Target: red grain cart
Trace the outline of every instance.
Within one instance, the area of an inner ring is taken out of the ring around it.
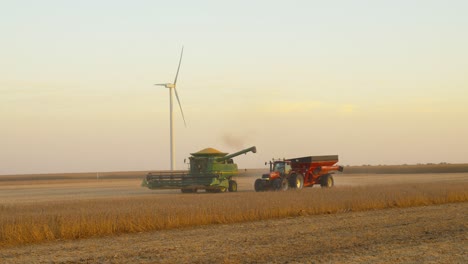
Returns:
[[[329,188],[333,186],[334,182],[332,174],[338,171],[343,172],[343,166],[335,165],[338,161],[338,155],[329,155],[327,156],[313,156],[296,158],[284,160],[274,160],[270,162],[270,172],[262,175],[262,178],[257,179],[254,183],[255,191],[278,190],[286,190],[290,188],[295,189],[301,189],[304,187],[311,187],[316,184],[319,184],[323,187]]]

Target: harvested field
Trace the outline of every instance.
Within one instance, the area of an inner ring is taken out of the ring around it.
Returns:
[[[464,173],[468,172],[468,164],[422,164],[420,165],[391,165],[369,166],[346,166],[344,171],[348,174],[400,174],[435,173]]]
[[[428,174],[441,173],[445,174],[452,173],[468,173],[468,164],[463,163],[459,164],[437,164],[415,165],[385,165],[373,166],[369,165],[355,166],[346,166],[344,169],[346,174]],[[100,179],[104,180],[109,179],[142,179],[149,171],[124,171],[120,172],[96,172],[74,173],[33,174],[0,175],[0,183],[5,182],[27,182],[32,181],[75,180],[79,181],[88,180]],[[239,177],[260,175],[269,169],[265,168],[263,169],[243,169],[239,170]]]
[[[278,221],[274,226],[295,219],[314,219],[324,214],[341,215],[356,214],[357,211],[369,211],[361,214],[375,215],[375,209],[414,207],[429,208],[439,204],[456,203],[463,205],[462,210],[466,211],[466,202],[468,198],[468,173],[438,174],[380,174],[376,175],[362,174],[345,174],[335,175],[336,189],[307,188],[301,191],[255,193],[252,186],[256,176],[262,171],[250,171],[242,177],[238,177],[239,193],[209,194],[202,192],[195,194],[182,194],[177,190],[153,191],[140,187],[140,178],[108,179],[59,179],[20,181],[0,181],[0,252],[11,252],[0,256],[11,261],[30,262],[25,259],[21,260],[14,254],[28,248],[34,251],[46,245],[53,247],[60,247],[61,243],[81,245],[87,241],[107,240],[106,244],[120,237],[132,237],[131,233],[144,234],[140,232],[157,231],[149,234],[171,234],[178,238],[178,233],[191,232],[186,230],[202,230],[223,228],[227,224],[237,226],[246,233],[250,234],[246,226],[255,225],[252,221]],[[105,261],[120,262],[132,261],[147,262],[155,261],[151,250],[144,250],[137,254],[126,251],[129,258],[121,256],[113,258],[109,252],[98,252],[89,258],[77,259],[77,255],[61,253],[65,258],[55,259],[60,262],[70,258],[74,262],[101,262]],[[219,258],[218,262],[239,262],[242,255],[249,255],[245,262],[271,261],[271,259],[257,258],[245,248],[239,246],[234,258]],[[194,241],[183,247],[177,247],[162,254],[164,262],[185,261],[175,256],[168,256],[168,252],[177,252],[181,248],[199,247],[198,242]],[[255,237],[236,232],[229,238],[233,241],[244,238],[248,241]],[[279,231],[282,235],[297,232],[287,225]],[[154,241],[149,238],[145,243],[164,243],[156,237]],[[462,237],[466,237],[466,225],[461,229]],[[38,259],[47,260],[47,254],[42,257],[37,253]],[[298,257],[285,252],[297,261],[302,262]],[[210,260],[199,256],[199,263]],[[93,251],[85,245],[82,252]],[[98,238],[111,235],[116,238]],[[119,252],[128,246],[122,244]],[[146,256],[139,260],[140,253]],[[214,239],[205,238],[215,243]],[[330,255],[330,260],[337,260]]]
[[[54,180],[46,175],[34,177],[28,180],[0,181],[0,204],[11,204],[37,202],[45,202],[69,200],[73,201],[116,197],[120,198],[161,194],[179,194],[180,190],[163,190],[155,191],[140,187],[141,181],[143,177],[139,171],[134,174],[126,174],[128,178],[122,178],[118,179],[110,178],[88,178],[90,174],[84,174],[84,178],[81,178],[75,173],[73,179],[69,179],[67,175],[60,177],[54,174]],[[388,185],[401,184],[444,183],[459,183],[468,182],[468,173],[455,173],[401,174],[345,174],[334,175],[336,187],[345,186]],[[260,169],[244,171],[237,177],[238,185],[238,192],[254,192],[253,186],[255,179],[265,172],[265,170]],[[24,177],[30,178],[32,176],[28,175]]]

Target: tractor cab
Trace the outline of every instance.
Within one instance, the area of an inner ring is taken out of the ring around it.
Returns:
[[[277,161],[269,162],[270,166],[270,173],[262,175],[262,178],[267,178],[271,180],[278,178],[283,178],[287,176],[291,171],[292,170],[291,163],[290,161],[278,160]]]
[[[291,169],[291,165],[290,161],[275,161],[273,164],[272,169],[269,171],[274,172],[279,172],[281,176],[284,176],[290,173]]]

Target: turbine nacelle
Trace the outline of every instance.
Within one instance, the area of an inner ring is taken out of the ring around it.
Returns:
[[[167,83],[163,84],[154,84],[157,86],[164,86],[166,88],[176,88],[176,85],[172,83]]]

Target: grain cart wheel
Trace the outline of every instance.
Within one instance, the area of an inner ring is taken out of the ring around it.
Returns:
[[[330,188],[334,186],[334,181],[332,175],[328,174],[322,176],[321,182],[320,184],[322,188]]]
[[[233,180],[230,180],[229,183],[229,192],[237,192],[237,182]]]
[[[264,187],[263,180],[259,179],[257,179],[254,184],[254,188],[256,192],[259,192],[264,191]]]
[[[301,189],[303,188],[304,183],[304,179],[302,175],[300,174],[295,174],[290,177],[290,181],[289,183],[291,187],[291,188],[300,190]]]

